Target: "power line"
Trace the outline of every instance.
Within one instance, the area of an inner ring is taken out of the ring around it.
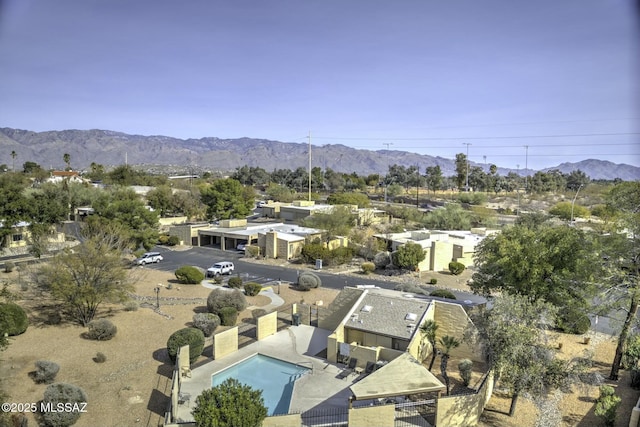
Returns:
[[[596,133],[574,134],[561,134],[539,135],[502,136],[484,136],[470,137],[466,136],[462,137],[410,137],[412,138],[385,137],[315,137],[315,139],[330,140],[368,140],[385,141],[389,140],[418,141],[425,140],[423,141],[433,140],[437,141],[450,140],[479,140],[502,139],[515,139],[538,138],[555,138],[578,137],[611,136],[623,136],[640,135],[640,132],[616,132],[614,133]]]

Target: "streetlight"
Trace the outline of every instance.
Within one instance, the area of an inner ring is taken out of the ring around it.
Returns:
[[[574,205],[577,198],[578,194],[580,190],[583,186],[583,184],[580,184],[572,201],[571,208],[571,216],[570,225],[572,225],[574,224],[573,220],[574,216]]]
[[[387,203],[387,185],[388,187],[387,177],[389,169],[389,164],[388,155],[389,147],[394,144],[391,142],[387,142],[382,144],[387,146],[387,168],[388,166],[387,173],[385,174],[384,185],[385,183],[384,192],[384,202]]]
[[[467,146],[466,155],[466,176],[465,191],[468,192],[469,190],[469,184],[468,180],[469,176],[469,146],[473,144],[470,143],[464,143],[462,144]]]
[[[156,293],[157,304],[157,309],[159,309],[159,298],[160,286],[158,286],[154,288],[155,293]]]

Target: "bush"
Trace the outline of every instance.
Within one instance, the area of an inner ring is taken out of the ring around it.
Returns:
[[[233,307],[239,312],[245,309],[247,306],[246,298],[244,294],[238,290],[229,291],[224,289],[214,289],[209,295],[207,299],[207,308],[209,312],[220,316],[220,310],[225,307]]]
[[[8,273],[12,272],[14,270],[15,266],[15,264],[11,261],[6,261],[4,265],[5,267],[5,272]]]
[[[616,412],[621,402],[621,398],[615,395],[615,391],[613,387],[606,385],[602,385],[600,388],[600,395],[596,401],[595,411],[594,412],[596,416],[601,417],[604,421],[606,426],[615,426]]]
[[[88,333],[88,337],[91,339],[104,341],[112,339],[117,333],[117,328],[110,320],[106,319],[99,319],[91,321],[88,325],[89,330]]]
[[[351,261],[355,253],[355,249],[350,247],[338,247],[330,251],[329,256],[329,264],[334,265],[339,265],[347,263]]]
[[[587,333],[591,326],[591,322],[588,316],[578,308],[569,307],[564,309],[559,312],[556,318],[556,327],[564,333],[575,334],[582,334]]]
[[[313,288],[317,288],[321,286],[321,280],[314,272],[305,271],[299,275],[297,285],[299,289],[303,291],[307,291]]]
[[[220,285],[221,285],[223,281],[223,277],[220,275],[216,275],[213,280],[215,284]]]
[[[411,283],[402,283],[404,284],[399,284],[395,286],[394,290],[402,292],[414,293],[417,294],[426,295],[427,293],[426,289],[422,286]]]
[[[432,278],[429,280],[429,284],[436,285],[438,281],[437,278]]]
[[[255,296],[259,294],[260,293],[262,289],[262,285],[258,283],[253,282],[249,282],[244,285],[245,295],[251,296]]]
[[[221,321],[218,315],[210,313],[198,313],[193,316],[193,323],[194,327],[201,330],[206,337],[211,336],[215,329],[220,325]]]
[[[107,358],[105,354],[101,352],[98,352],[94,358],[93,357],[94,362],[98,363],[102,363],[106,362]]]
[[[0,303],[0,331],[11,336],[19,335],[25,332],[29,324],[28,318],[25,311],[18,305],[14,303],[9,302],[7,303]]]
[[[450,272],[454,275],[458,275],[462,273],[465,269],[465,265],[459,262],[453,261],[449,263],[448,267]]]
[[[455,295],[450,291],[445,289],[436,289],[429,294],[430,296],[443,298],[448,299],[456,300],[457,299]]]
[[[392,255],[393,264],[402,269],[414,270],[424,260],[426,256],[424,249],[420,244],[408,242],[398,248]]]
[[[467,386],[470,384],[472,372],[473,362],[468,359],[462,359],[458,364],[458,368],[464,385]]]
[[[252,318],[255,320],[267,314],[267,311],[264,309],[259,308],[251,311]]]
[[[180,241],[180,240],[178,236],[171,235],[173,236],[169,236],[167,243],[168,246],[174,246],[179,245]]]
[[[34,379],[36,383],[40,383],[49,384],[53,382],[60,368],[59,365],[54,362],[45,360],[39,360],[35,362],[36,370],[34,374]]]
[[[186,284],[198,284],[205,279],[204,273],[197,268],[193,266],[182,266],[175,271],[175,276],[181,283]]]
[[[223,307],[220,311],[220,317],[222,326],[234,326],[236,323],[238,315],[238,311],[233,307]]]
[[[246,246],[245,249],[245,256],[250,256],[254,258],[257,258],[260,254],[260,248],[257,246]]]
[[[320,242],[314,242],[303,245],[301,252],[301,256],[304,261],[308,263],[315,263],[315,259],[322,259],[325,264],[327,264],[331,257],[331,251],[327,248]]]
[[[241,287],[242,287],[243,282],[242,278],[238,276],[233,276],[235,277],[230,277],[228,281],[228,286],[232,288],[238,289]]]
[[[55,383],[48,386],[45,390],[42,402],[55,407],[60,403],[64,404],[66,403],[77,404],[87,402],[87,395],[82,389],[72,384],[60,383]],[[66,427],[75,424],[82,413],[78,411],[48,411],[41,413],[45,425],[55,427]]]
[[[387,265],[391,264],[391,257],[389,253],[390,252],[378,252],[374,257],[373,261],[376,267],[376,269],[384,269]]]
[[[204,346],[204,333],[199,329],[191,327],[178,330],[171,335],[167,342],[167,348],[171,361],[175,363],[178,351],[182,346],[189,345],[189,351],[190,363],[195,362],[202,353]]]
[[[169,237],[168,235],[164,234],[163,234],[159,236],[158,240],[158,244],[161,245],[165,245],[168,243]]]
[[[369,274],[375,271],[376,267],[374,263],[372,262],[363,262],[360,267],[363,273],[365,274]]]
[[[137,311],[139,307],[139,305],[137,301],[135,301],[131,300],[124,303],[124,310],[127,311]]]

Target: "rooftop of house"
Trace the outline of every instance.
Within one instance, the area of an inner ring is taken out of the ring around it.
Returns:
[[[473,228],[469,231],[463,230],[419,230],[407,231],[399,233],[385,234],[377,234],[375,237],[400,243],[405,243],[409,242],[421,244],[424,247],[429,247],[433,241],[447,242],[454,244],[473,247],[489,235],[498,232],[498,230],[489,230],[485,228]]]
[[[277,232],[279,236],[286,235],[295,236],[295,239],[292,237],[293,240],[298,240],[307,236],[321,233],[321,231],[317,229],[306,227],[302,227],[294,224],[274,223],[268,223],[264,224],[252,225],[249,224],[237,227],[227,227],[211,226],[203,232],[210,231],[219,234],[232,235],[238,238],[246,238],[260,234],[265,234],[272,231]]]
[[[349,328],[396,338],[410,339],[415,331],[418,324],[431,303],[429,299],[418,298],[412,294],[404,294],[397,292],[392,293],[378,292],[378,289],[371,289],[364,297],[344,326]]]

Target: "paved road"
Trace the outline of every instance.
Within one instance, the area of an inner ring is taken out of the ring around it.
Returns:
[[[149,268],[172,272],[184,265],[192,265],[206,269],[216,262],[225,261],[232,261],[235,266],[235,274],[240,274],[244,281],[253,281],[259,283],[265,283],[270,281],[279,280],[290,282],[296,282],[298,273],[309,269],[308,267],[293,268],[286,268],[259,264],[243,261],[243,254],[233,251],[224,251],[212,248],[194,247],[185,251],[173,251],[164,247],[157,247],[152,250],[162,253],[164,259],[161,263],[148,265],[141,268]],[[386,289],[394,289],[398,283],[391,280],[377,280],[373,278],[348,276],[321,271],[314,271],[322,280],[322,286],[327,288],[340,290],[347,286],[365,285],[370,286],[375,286]],[[469,304],[481,304],[487,302],[483,297],[466,292],[454,291],[458,302],[469,302]]]

